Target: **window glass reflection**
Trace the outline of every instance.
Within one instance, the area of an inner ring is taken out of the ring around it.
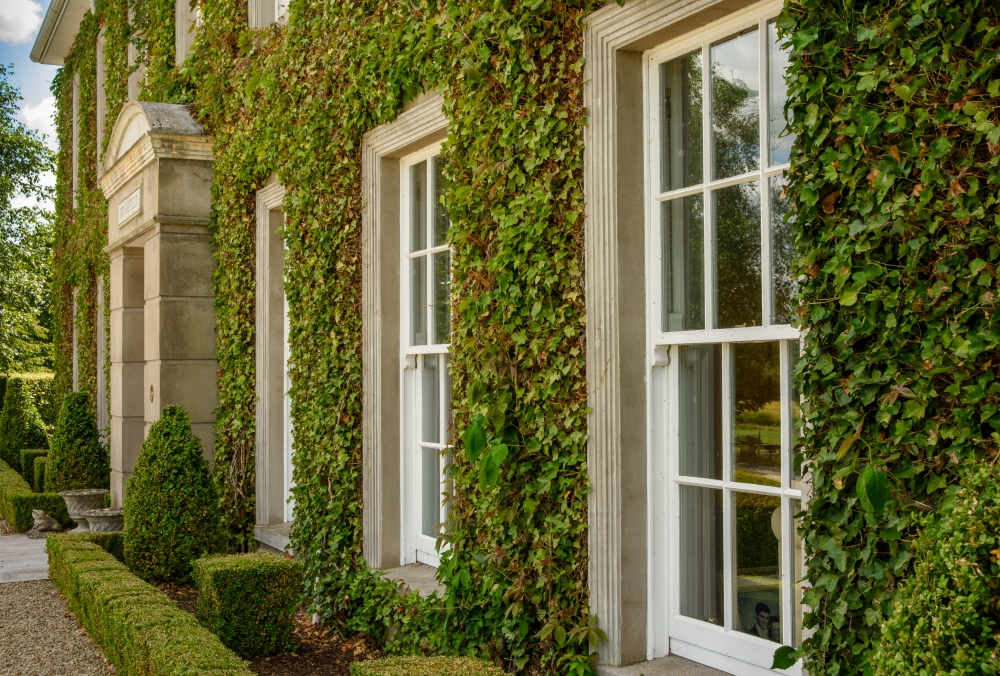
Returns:
[[[792,266],[795,256],[795,236],[792,219],[788,218],[790,202],[787,192],[787,179],[783,176],[774,176],[769,179],[771,249],[771,276],[773,308],[771,318],[771,324],[790,324],[796,319],[795,306],[795,296],[798,291],[798,285],[792,274]]]
[[[722,479],[722,376],[721,345],[688,345],[679,347],[680,375],[680,421],[679,453],[680,475],[713,479]]]
[[[703,173],[702,94],[702,55],[701,50],[662,64],[660,68],[661,88],[661,189],[665,191],[696,185],[702,182]]]
[[[731,435],[735,481],[776,487],[781,485],[781,419],[779,342],[774,342],[733,343],[731,349],[733,369],[732,426]]]
[[[426,160],[412,166],[410,170],[410,222],[411,226],[410,239],[410,253],[427,248],[427,162]]]
[[[445,250],[432,255],[434,271],[433,287],[434,291],[433,308],[434,332],[434,344],[445,344],[450,342],[450,287],[451,283],[450,270],[450,250]]]
[[[770,20],[767,25],[768,38],[768,141],[771,167],[789,162],[791,149],[795,136],[791,134],[785,134],[786,124],[784,109],[787,98],[787,87],[785,83],[785,74],[789,67],[789,52],[780,47],[776,23]]]
[[[716,242],[716,272],[717,328],[727,328],[757,326],[762,325],[761,276],[761,232],[760,197],[758,183],[754,181],[720,189],[713,192]]]
[[[780,497],[750,493],[733,493],[735,510],[734,557],[735,567],[733,585],[735,596],[734,619],[735,629],[765,640],[781,643],[781,588],[780,569],[781,501]]]
[[[427,256],[421,256],[410,260],[410,293],[411,307],[410,311],[411,345],[427,345]]]
[[[704,329],[704,199],[702,193],[691,196],[672,200],[661,204],[662,288],[662,302],[661,330],[668,331]]]
[[[681,484],[679,488],[680,518],[680,615],[722,626],[724,620],[723,505],[722,490]]]
[[[713,136],[713,173],[716,180],[757,170],[760,164],[759,31],[755,28],[711,46],[711,113]]]

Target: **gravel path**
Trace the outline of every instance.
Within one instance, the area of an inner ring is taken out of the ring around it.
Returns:
[[[0,584],[0,674],[7,676],[107,676],[115,672],[104,660],[99,650],[80,626],[53,585],[48,580]]]

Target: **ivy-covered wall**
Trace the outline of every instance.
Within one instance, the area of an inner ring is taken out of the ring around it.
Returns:
[[[805,623],[816,631],[806,648],[806,665],[812,675],[867,674],[882,622],[892,611],[895,587],[912,566],[913,514],[931,511],[950,497],[962,464],[996,462],[1000,427],[1000,327],[997,316],[997,267],[1000,262],[1000,146],[998,56],[1000,52],[1000,6],[988,0],[946,0],[856,2],[788,1],[782,23],[795,49],[788,80],[793,129],[798,138],[789,184],[798,229],[805,355],[798,369],[804,399],[804,443],[812,477],[812,495],[803,524],[811,586],[804,599],[811,608]],[[864,511],[855,493],[856,481],[867,466],[887,473],[891,495],[883,517]]]
[[[286,187],[286,275],[291,316],[297,512],[292,544],[304,560],[308,593],[325,621],[350,631],[365,631],[388,642],[391,650],[478,653],[536,672],[583,673],[596,631],[587,607],[587,497],[584,357],[582,141],[582,26],[597,0],[414,0],[410,2],[292,0],[290,25],[248,30],[246,0],[201,0],[202,24],[187,62],[173,66],[173,0],[99,0],[53,86],[59,101],[58,233],[55,302],[58,382],[68,387],[71,289],[80,286],[81,368],[86,389],[94,389],[96,275],[107,275],[105,204],[96,186],[94,39],[103,26],[107,60],[107,130],[126,99],[129,9],[135,13],[135,41],[149,62],[140,99],[187,103],[216,138],[213,186],[220,401],[214,471],[233,548],[251,545],[254,516],[254,194],[274,172]],[[863,674],[899,579],[908,572],[913,510],[931,510],[947,497],[957,466],[997,455],[998,331],[995,318],[1000,134],[997,117],[998,10],[985,0],[831,2],[788,0],[780,24],[793,45],[788,114],[797,139],[789,186],[799,238],[804,356],[797,372],[805,399],[803,440],[813,495],[803,518],[809,573],[806,662],[811,674]],[[456,415],[455,489],[441,574],[447,590],[441,599],[401,598],[361,560],[360,147],[363,133],[395,118],[407,101],[425,91],[442,92],[450,129],[443,149],[453,252],[452,397]],[[893,493],[884,517],[864,512],[855,494],[856,479],[867,466],[887,471]],[[82,77],[81,192],[75,210],[70,196],[72,74]],[[483,430],[490,451],[470,459],[463,439],[470,426]],[[503,462],[484,468],[486,455]]]

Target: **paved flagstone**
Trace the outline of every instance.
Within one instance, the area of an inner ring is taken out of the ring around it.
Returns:
[[[39,580],[48,579],[48,563],[44,539],[30,539],[23,535],[0,536],[0,583],[19,582]]]

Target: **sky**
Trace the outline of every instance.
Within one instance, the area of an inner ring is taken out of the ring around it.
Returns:
[[[13,67],[13,74],[10,78],[11,84],[20,90],[23,99],[20,104],[19,119],[29,127],[46,136],[49,147],[54,150],[56,146],[53,117],[55,110],[55,100],[48,88],[58,67],[34,63],[30,59],[30,52],[48,4],[47,0],[0,0],[0,63]],[[23,206],[35,202],[19,196],[13,206]],[[46,183],[54,186],[54,175],[45,176]]]

